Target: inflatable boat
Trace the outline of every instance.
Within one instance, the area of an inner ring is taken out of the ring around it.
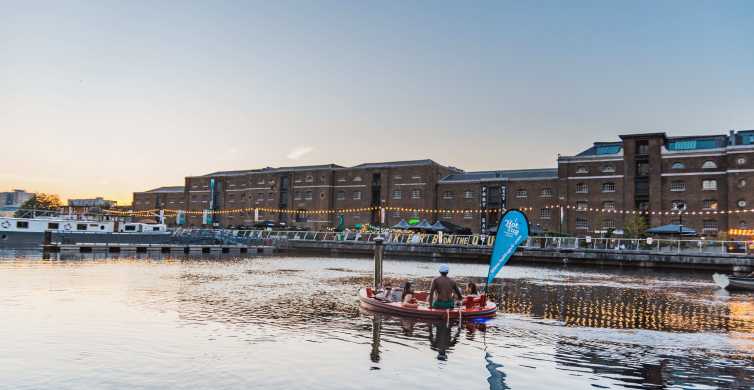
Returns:
[[[465,296],[461,306],[453,309],[433,309],[429,307],[426,301],[428,295],[426,291],[415,292],[415,299],[418,301],[414,304],[405,304],[401,302],[393,302],[387,299],[379,298],[371,287],[367,287],[359,290],[360,306],[368,310],[390,314],[401,317],[444,320],[449,319],[465,319],[484,318],[495,317],[497,310],[496,303],[488,301],[484,295],[478,297],[472,296]]]

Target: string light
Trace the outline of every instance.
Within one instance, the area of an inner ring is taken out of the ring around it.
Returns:
[[[167,216],[174,216],[178,214],[193,215],[227,215],[259,212],[304,215],[341,214],[351,214],[377,211],[381,209],[394,212],[426,214],[468,214],[501,213],[505,212],[507,208],[467,209],[432,209],[389,206],[385,207],[371,206],[372,207],[329,209],[288,209],[257,207],[207,210],[155,209],[123,211],[119,210],[105,210],[106,213],[117,216],[153,216],[161,211]],[[671,215],[698,216],[754,213],[754,209],[718,210],[689,210],[685,211],[667,210],[641,210],[606,208],[585,208],[577,205],[563,204],[550,204],[541,206],[546,209],[557,209],[561,208],[565,210],[586,213],[634,215]],[[532,212],[537,209],[531,206],[517,207],[517,209],[526,212]]]

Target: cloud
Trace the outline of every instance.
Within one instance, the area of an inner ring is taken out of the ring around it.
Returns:
[[[314,150],[314,148],[310,146],[301,146],[294,148],[287,156],[288,159],[297,160]]]

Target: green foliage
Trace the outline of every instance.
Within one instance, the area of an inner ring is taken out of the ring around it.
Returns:
[[[19,210],[13,215],[17,218],[28,218],[34,215],[31,210],[38,210],[42,211],[46,210],[53,211],[58,210],[62,205],[60,198],[56,195],[52,194],[39,193],[34,195],[28,200],[22,204]]]
[[[646,236],[646,230],[648,229],[648,225],[646,219],[642,215],[630,214],[626,219],[624,225],[624,236],[627,238],[641,238]]]

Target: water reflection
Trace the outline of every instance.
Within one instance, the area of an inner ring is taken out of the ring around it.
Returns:
[[[732,315],[730,304],[713,303],[701,298],[709,295],[709,291],[688,291],[684,294],[679,294],[677,290],[668,291],[659,289],[631,288],[608,286],[556,284],[543,284],[526,280],[509,280],[495,287],[495,295],[499,304],[499,310],[506,313],[522,314],[534,317],[562,322],[567,326],[622,329],[639,329],[688,332],[727,331],[754,332],[754,322],[750,318]],[[738,309],[743,312],[754,313],[751,307]]]
[[[226,260],[227,259],[91,259],[71,261],[0,261],[0,335],[5,341],[0,363],[0,382],[12,387],[44,388],[70,377],[91,378],[80,387],[97,388],[108,379],[125,386],[148,371],[156,383],[139,387],[165,388],[182,380],[210,384],[203,387],[330,388],[396,387],[417,388],[453,387],[471,389],[623,387],[627,388],[749,388],[754,382],[754,298],[750,295],[717,295],[712,285],[693,278],[659,281],[638,276],[618,277],[596,271],[567,274],[530,267],[512,267],[507,274],[515,277],[499,280],[492,292],[501,309],[497,317],[486,322],[425,322],[360,311],[355,291],[370,280],[371,262],[359,259],[265,258]],[[409,279],[425,287],[435,272],[431,264],[416,262],[391,263],[389,279],[397,283]],[[74,362],[83,355],[94,356],[105,378],[97,381],[60,362]],[[476,281],[484,270],[457,265],[458,282]],[[43,386],[18,373],[34,376],[34,366],[46,366]],[[121,350],[131,350],[132,362],[123,362]]]

